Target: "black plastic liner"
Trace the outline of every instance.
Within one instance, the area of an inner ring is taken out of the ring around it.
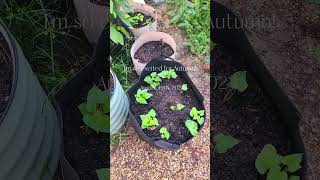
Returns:
[[[109,56],[107,49],[108,45],[109,33],[109,27],[108,24],[102,33],[95,49],[92,61],[79,72],[69,81],[65,85],[55,96],[55,99],[58,104],[62,114],[64,122],[64,133],[68,133],[69,138],[71,136],[78,143],[81,141],[79,133],[79,126],[83,124],[82,117],[80,112],[73,114],[74,118],[66,117],[70,108],[78,105],[83,102],[78,103],[79,99],[81,102],[82,98],[83,91],[87,91],[84,94],[86,95],[90,88],[95,84],[99,84],[101,77],[108,79],[109,77],[109,73],[107,73],[108,63],[107,59]],[[76,170],[79,163],[79,154],[76,150],[73,152],[67,152],[73,154],[69,157],[62,155],[61,159],[59,176],[65,180],[80,180],[78,172]],[[109,156],[107,153],[105,156],[100,158],[107,158],[107,168],[110,168]],[[73,121],[68,122],[64,121],[68,119]],[[89,164],[92,162],[86,162]],[[81,177],[82,179],[87,177]],[[76,147],[72,148],[75,149]]]
[[[255,77],[258,81],[261,88],[267,93],[271,100],[273,104],[276,108],[279,114],[281,119],[287,127],[289,133],[293,144],[293,151],[298,152],[304,153],[304,158],[302,164],[302,168],[298,173],[301,177],[301,179],[305,179],[306,163],[306,159],[307,159],[303,142],[300,135],[299,124],[301,116],[291,101],[285,93],[280,87],[267,69],[263,63],[258,57],[252,47],[248,39],[242,29],[235,27],[235,22],[239,25],[236,27],[241,27],[239,23],[241,22],[229,9],[222,5],[212,0],[211,1],[211,38],[214,43],[221,44],[231,52],[244,56],[249,68],[249,71],[253,73]],[[212,120],[214,115],[211,112]],[[211,175],[213,178],[214,176],[212,173]],[[210,148],[214,150],[214,147]]]
[[[201,109],[205,109],[204,104],[204,99],[203,97],[190,78],[185,70],[184,66],[177,62],[165,60],[168,57],[160,57],[151,61],[147,64],[142,72],[140,77],[138,81],[127,91],[129,98],[133,98],[138,89],[140,88],[142,83],[144,82],[144,78],[153,72],[159,72],[164,69],[160,67],[163,67],[177,69],[182,70],[180,71],[176,71],[177,75],[179,76],[186,81],[188,85],[193,91],[200,106],[198,107]],[[179,149],[181,144],[186,143],[184,142],[177,142],[177,141],[170,143],[163,140],[159,137],[149,137],[145,134],[140,126],[139,120],[135,118],[135,117],[131,112],[131,108],[133,107],[130,107],[129,115],[129,119],[130,125],[132,125],[139,136],[142,139],[148,143],[158,148],[164,149],[167,150],[177,150]],[[200,126],[199,131],[200,132],[205,123],[204,121],[204,124]],[[205,113],[204,118],[207,117]],[[186,142],[190,140],[191,138],[190,139],[186,141]]]

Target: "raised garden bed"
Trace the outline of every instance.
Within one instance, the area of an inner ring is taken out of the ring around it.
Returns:
[[[211,156],[212,160],[211,170],[214,179],[233,179],[235,176],[238,179],[266,179],[267,173],[263,175],[259,174],[255,165],[257,162],[256,160],[266,144],[272,144],[276,149],[278,154],[283,156],[296,153],[304,153],[304,148],[300,137],[300,133],[298,128],[299,116],[293,105],[288,98],[279,87],[262,63],[256,56],[245,35],[241,29],[227,28],[226,23],[224,28],[217,28],[222,26],[223,18],[231,17],[231,21],[234,22],[236,18],[230,11],[223,6],[217,3],[213,3],[212,16],[214,20],[212,26],[212,36],[217,44],[213,52],[213,71],[212,75],[213,79],[212,103],[212,122],[211,127],[213,136],[221,133],[229,135],[239,140],[234,147],[223,153],[217,153],[217,142],[212,138],[213,147]],[[248,86],[240,92],[232,89],[232,75],[239,71],[243,72],[246,71],[246,79]],[[298,175],[304,180],[304,173],[305,169],[304,165],[305,157],[300,164],[303,167],[293,173],[289,172],[287,176]],[[283,166],[282,172],[287,172],[289,167]]]
[[[150,62],[142,73],[139,80],[128,92],[130,103],[130,111],[132,124],[136,131],[142,139],[157,147],[169,150],[174,150],[178,149],[180,145],[186,142],[198,134],[204,124],[205,115],[203,102],[203,98],[186,73],[182,65],[173,61],[168,61],[163,57]],[[152,109],[156,115],[152,117],[157,119],[157,123],[150,127],[145,127],[144,118],[152,113]],[[189,120],[193,120],[197,127],[196,132],[192,132],[186,123]],[[194,111],[202,111],[200,116],[201,120],[197,121],[191,114],[192,109],[197,109]],[[161,73],[170,69],[172,69],[173,75],[169,78],[163,78]],[[152,76],[159,80],[162,79],[156,86],[147,80]],[[146,101],[142,100],[142,103],[136,98],[140,97],[139,92],[147,91],[141,94],[142,97],[146,97]],[[164,138],[164,131],[169,131],[170,138]]]

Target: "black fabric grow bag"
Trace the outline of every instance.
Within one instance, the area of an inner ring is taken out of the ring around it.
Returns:
[[[239,19],[228,9],[224,6],[214,1],[211,1],[211,38],[214,43],[221,44],[231,52],[234,52],[234,54],[243,56],[249,69],[248,69],[255,77],[259,83],[260,86],[270,98],[280,117],[279,119],[285,124],[293,146],[293,151],[297,153],[304,153],[304,158],[302,163],[302,167],[297,174],[301,176],[301,179],[305,179],[306,161],[307,157],[306,157],[304,145],[300,135],[299,124],[300,119],[301,116],[293,104],[285,93],[280,87],[260,59],[259,59],[242,29],[238,28],[235,28],[235,22],[240,23]],[[211,113],[212,119],[214,118],[214,114]],[[214,173],[210,175],[214,178]],[[237,27],[241,27],[239,23]],[[213,157],[212,153],[211,157]]]
[[[168,57],[160,57],[151,61],[147,64],[142,72],[140,77],[138,81],[129,89],[127,93],[128,93],[129,99],[134,98],[134,95],[141,86],[141,85],[144,81],[144,78],[153,72],[159,72],[164,69],[162,68],[164,67],[176,69],[181,69],[181,71],[176,71],[177,75],[179,76],[187,82],[189,88],[192,89],[200,106],[197,108],[204,109],[205,109],[203,101],[204,101],[203,97],[190,78],[185,70],[184,66],[177,62],[165,60]],[[148,143],[158,148],[161,148],[167,150],[175,150],[179,149],[181,144],[185,143],[185,142],[181,142],[175,141],[170,143],[161,139],[160,137],[149,137],[145,134],[140,126],[140,119],[137,119],[133,114],[131,108],[133,107],[130,107],[129,116],[131,126],[132,125],[139,136],[142,139]],[[204,124],[200,126],[199,130],[200,132],[203,126],[204,126],[205,122],[204,123]],[[191,138],[186,141],[187,143]],[[205,113],[204,117],[204,119],[206,115]]]
[[[64,133],[64,138],[71,138],[74,142],[75,146],[66,148],[66,144],[64,144],[64,155],[61,159],[61,170],[60,175],[64,180],[68,180],[91,179],[88,177],[79,177],[79,166],[81,158],[79,154],[79,149],[81,146],[82,140],[81,140],[79,127],[84,125],[81,114],[77,107],[85,100],[80,98],[86,97],[87,93],[94,84],[98,84],[103,76],[106,80],[108,78],[107,69],[107,58],[109,55],[107,49],[108,41],[109,37],[108,24],[101,35],[97,45],[94,52],[93,60],[78,73],[69,81],[65,85],[55,96],[56,101],[59,105],[63,117]],[[100,166],[108,166],[106,167],[97,167],[100,168],[110,168],[109,156],[106,152],[105,156],[99,158],[105,158],[105,164]],[[101,138],[106,138],[106,136],[109,141],[109,134],[105,135],[101,134]],[[98,156],[93,153],[91,153],[90,156]],[[94,162],[84,162],[89,165]],[[74,112],[70,115],[70,110]],[[96,135],[100,138],[100,134]],[[109,144],[108,146],[105,148],[109,148]],[[106,142],[107,145],[109,142]]]

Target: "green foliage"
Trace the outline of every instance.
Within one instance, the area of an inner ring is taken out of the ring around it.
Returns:
[[[174,105],[170,106],[170,109],[173,110],[179,110],[179,111],[185,108],[185,106],[183,104],[179,103],[176,105]]]
[[[195,121],[191,120],[187,120],[185,123],[185,125],[188,129],[189,131],[192,135],[193,136],[197,136],[198,134],[198,125]]]
[[[188,85],[187,84],[183,84],[181,88],[182,91],[187,91],[188,89]]]
[[[145,89],[141,90],[140,87],[135,95],[136,101],[137,102],[140,104],[148,104],[147,100],[153,96],[151,93],[148,93],[148,89]]]
[[[203,118],[205,111],[206,110],[197,110],[197,108],[195,107],[193,107],[190,112],[190,116],[200,124],[198,125],[202,125],[204,122],[204,116]]]
[[[158,121],[156,117],[156,113],[154,109],[152,109],[147,113],[149,114],[144,115],[140,115],[140,120],[141,118],[142,122],[141,128],[144,129],[148,128],[149,129],[153,129],[154,127],[159,125]]]
[[[150,85],[151,87],[155,89],[158,85],[159,86],[161,81],[162,81],[160,77],[156,72],[152,72],[150,75],[145,77],[144,81]]]
[[[215,135],[214,138],[215,143],[216,147],[216,151],[219,153],[223,153],[227,152],[227,151],[235,146],[241,142],[237,139],[229,135],[225,135],[220,133],[220,134]]]
[[[97,169],[96,172],[99,180],[109,180],[110,178],[110,170],[107,168],[103,168],[101,169]]]
[[[106,90],[104,91],[100,90],[97,86],[93,86],[91,90],[88,92],[87,101],[83,103],[78,107],[83,116],[83,120],[86,125],[91,128],[97,132],[109,133],[109,117],[108,115],[110,111],[109,104],[109,97]]]
[[[188,39],[187,45],[192,53],[196,55],[204,55],[209,56],[210,42],[210,0],[193,0],[192,2],[184,0],[169,0],[168,2],[173,4],[174,8],[168,13],[171,17],[171,23],[178,26],[183,28],[186,32]]]
[[[169,79],[173,79],[171,78],[175,79],[177,76],[177,75],[174,69],[169,69],[171,70],[166,71],[168,70],[165,70],[159,73],[158,76],[159,76],[163,79],[166,79],[164,78]]]
[[[170,136],[170,133],[169,133],[167,128],[163,127],[160,129],[161,138],[164,139],[169,140]]]
[[[246,71],[239,71],[237,72],[236,72],[232,75],[230,77],[230,84],[231,88],[239,91],[240,92],[244,92],[247,88],[248,86],[246,78]]]
[[[132,24],[136,25],[140,23],[141,22],[146,21],[142,24],[145,26],[152,23],[151,18],[145,19],[145,17],[142,13],[138,13],[134,16],[131,16],[127,14],[126,16],[125,16],[128,21]]]
[[[117,20],[121,21],[124,24],[131,28],[132,27],[131,23],[126,17],[128,16],[127,12],[132,12],[132,10],[129,6],[129,0],[111,0],[110,3],[110,14],[111,18],[110,25],[110,38],[115,44],[119,44],[124,45],[124,36],[128,38],[131,38],[129,34],[123,26],[119,25],[118,21]]]
[[[300,163],[301,163],[303,156],[303,154],[301,153],[284,156],[282,156],[278,154],[276,149],[273,145],[269,144],[265,145],[261,152],[258,156],[255,163],[256,168],[258,172],[262,175],[268,173],[267,176],[267,180],[287,180],[288,178],[288,172],[293,173],[299,170],[301,167]],[[300,178],[297,176],[291,176],[290,179],[295,179]]]

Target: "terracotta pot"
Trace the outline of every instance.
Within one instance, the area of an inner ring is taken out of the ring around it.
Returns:
[[[157,15],[156,10],[152,7],[146,4],[144,4],[136,2],[132,2],[131,4],[130,2],[130,7],[132,7],[133,8],[135,12],[139,12],[149,16],[153,17],[155,21],[150,24],[147,25],[140,28],[133,28],[132,31],[136,39],[140,37],[140,36],[146,32],[150,32],[149,31],[153,32],[157,31]]]
[[[98,39],[106,24],[108,23],[109,19],[109,8],[106,3],[103,3],[103,1],[99,1],[81,0],[73,0],[78,16],[82,28],[86,36],[90,43],[90,44],[94,45],[96,44]]]
[[[131,52],[130,52],[133,63],[136,71],[139,76],[146,65],[148,63],[140,63],[139,60],[134,58],[134,56],[137,50],[144,44],[148,42],[155,41],[161,41],[161,40],[169,45],[170,45],[174,52],[173,55],[170,56],[170,58],[174,59],[176,54],[176,43],[172,37],[168,34],[161,32],[146,32],[138,38],[134,43],[131,48]]]

